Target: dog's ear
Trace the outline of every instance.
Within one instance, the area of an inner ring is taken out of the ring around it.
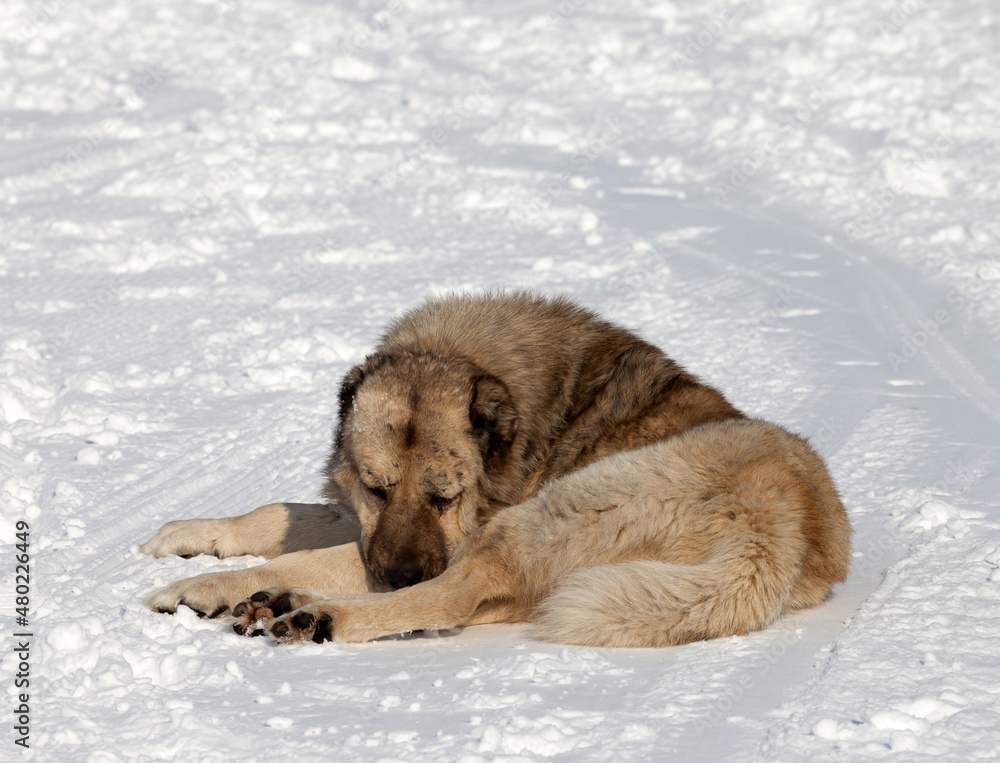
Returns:
[[[506,387],[500,379],[488,374],[483,374],[473,378],[473,393],[469,413],[474,435],[479,442],[484,461],[487,465],[504,458],[517,432],[518,416],[511,397]]]
[[[339,391],[339,398],[338,417],[341,422],[343,421],[349,408],[353,405],[354,398],[357,390],[364,378],[365,373],[364,364],[351,368],[344,377],[341,383]]]
[[[387,364],[390,359],[385,354],[376,352],[366,357],[365,362],[350,369],[342,380],[339,392],[338,423],[335,443],[338,449],[342,439],[343,423],[354,402],[356,392],[367,375]]]

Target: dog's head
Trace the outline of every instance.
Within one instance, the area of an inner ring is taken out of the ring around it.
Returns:
[[[397,589],[441,575],[461,541],[501,506],[496,482],[503,469],[517,430],[517,412],[504,382],[462,359],[437,357],[429,354],[385,355],[377,352],[347,374],[341,387],[339,421],[326,477],[346,489],[362,529],[362,554],[368,568],[377,580]],[[336,493],[335,486],[329,486],[328,494]]]

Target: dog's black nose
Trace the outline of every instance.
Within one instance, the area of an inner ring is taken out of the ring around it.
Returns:
[[[395,590],[417,584],[423,580],[423,571],[420,565],[414,562],[409,561],[396,564],[386,569],[385,576],[387,581]]]

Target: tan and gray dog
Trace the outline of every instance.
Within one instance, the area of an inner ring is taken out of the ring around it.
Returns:
[[[273,560],[255,568],[200,575],[157,590],[146,601],[156,611],[171,612],[183,604],[211,617],[232,613],[236,632],[288,640],[358,642],[411,631],[496,622],[531,622],[539,637],[573,645],[653,647],[739,634],[764,628],[784,612],[819,604],[847,573],[851,532],[844,508],[822,460],[803,439],[771,423],[747,417],[652,345],[567,300],[516,293],[452,296],[431,301],[396,320],[364,363],[348,372],[341,389],[338,427],[325,473],[324,504],[270,504],[238,518],[170,522],[140,549],[149,554],[263,555]]]

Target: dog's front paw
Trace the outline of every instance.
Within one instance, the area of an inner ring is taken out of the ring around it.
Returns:
[[[187,606],[193,610],[201,617],[217,618],[229,612],[234,604],[245,598],[252,592],[260,589],[270,583],[262,573],[255,569],[204,574],[172,583],[150,594],[145,601],[146,606],[160,613],[174,613],[180,605]]]
[[[202,554],[213,555],[223,558],[216,544],[223,532],[226,519],[191,519],[172,521],[167,523],[148,541],[139,547],[140,552],[159,558],[172,554],[186,558]]]
[[[232,613],[236,621],[233,625],[233,629],[238,635],[255,636],[265,635],[265,628],[269,627],[272,621],[307,604],[325,599],[330,595],[324,593],[301,588],[272,588],[257,592],[235,605]]]
[[[307,642],[319,643],[336,640],[336,616],[332,609],[321,602],[301,607],[266,624],[264,628],[269,636],[280,643],[296,643]]]

